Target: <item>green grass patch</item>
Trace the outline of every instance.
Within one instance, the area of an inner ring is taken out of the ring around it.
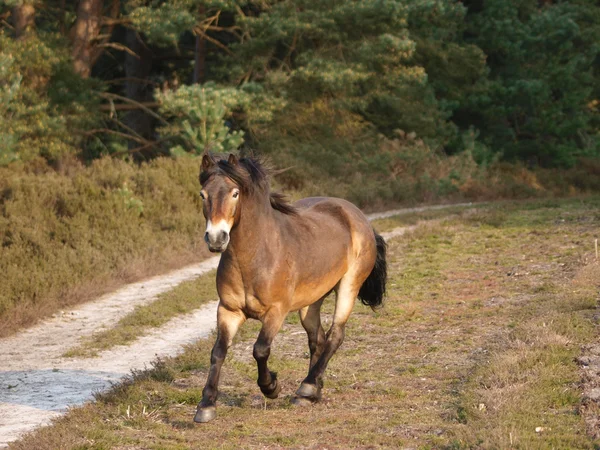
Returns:
[[[99,352],[118,345],[125,345],[143,335],[151,328],[157,328],[163,325],[173,318],[179,315],[189,313],[207,303],[218,299],[215,281],[216,271],[212,271],[194,280],[182,283],[172,290],[160,295],[156,300],[147,305],[136,307],[132,312],[121,319],[114,327],[94,334],[86,338],[77,346],[68,350],[63,356],[68,357],[90,357],[97,356]]]

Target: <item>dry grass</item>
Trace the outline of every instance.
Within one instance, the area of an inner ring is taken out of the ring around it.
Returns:
[[[160,362],[153,370],[136,374],[130,381],[99,397],[97,403],[70,411],[64,418],[12,445],[13,449],[88,448],[168,449],[207,448],[594,448],[600,443],[587,436],[584,418],[578,414],[581,401],[579,389],[580,371],[575,361],[581,347],[598,336],[592,317],[596,307],[600,272],[590,255],[600,219],[597,213],[598,199],[579,202],[507,206],[425,226],[390,243],[390,279],[387,306],[377,314],[358,304],[350,320],[346,340],[327,371],[323,402],[309,409],[293,409],[288,401],[308,368],[306,338],[295,315],[290,317],[276,340],[271,364],[283,384],[282,398],[266,402],[255,385],[256,369],[250,351],[258,329],[254,322],[244,326],[224,366],[217,420],[199,427],[190,422],[206,376],[212,340],[201,340],[176,358]]]

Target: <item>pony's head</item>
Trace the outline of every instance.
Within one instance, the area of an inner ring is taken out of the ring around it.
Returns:
[[[238,158],[231,153],[227,159],[222,159],[206,153],[202,159],[200,178],[202,189],[200,194],[203,200],[203,212],[206,222],[205,240],[211,252],[221,252],[225,251],[229,242],[231,229],[239,222],[241,210],[241,202],[246,201],[258,192],[259,198],[268,199],[272,208],[286,214],[295,214],[296,210],[284,200],[282,195],[269,192],[268,173],[259,160],[252,158]]]
[[[239,184],[231,177],[226,175],[227,172],[233,172],[239,161],[234,155],[230,155],[227,161],[215,159],[212,155],[205,154],[202,159],[200,179],[202,187],[200,194],[203,200],[203,213],[206,220],[206,230],[204,238],[211,252],[221,252],[225,251],[229,242],[229,234],[240,212],[238,207],[241,191]]]

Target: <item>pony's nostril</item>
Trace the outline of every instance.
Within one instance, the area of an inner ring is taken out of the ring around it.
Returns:
[[[229,236],[228,232],[222,230],[215,233],[206,232],[204,238],[205,242],[211,246],[222,246],[228,242]]]

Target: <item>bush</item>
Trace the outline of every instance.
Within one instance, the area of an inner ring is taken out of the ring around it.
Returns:
[[[262,149],[274,162],[277,167],[290,169],[275,178],[285,189],[295,191],[295,196],[328,195],[347,198],[363,208],[374,209],[387,207],[391,205],[428,202],[526,198],[555,195],[571,195],[584,192],[597,191],[600,187],[594,174],[600,172],[595,159],[582,160],[572,169],[528,169],[523,164],[502,162],[475,140],[474,132],[467,132],[462,137],[458,153],[450,156],[435,150],[414,133],[396,130],[392,138],[381,136],[358,115],[337,109],[327,102],[318,100],[302,108],[296,105],[287,109],[268,127],[258,129],[257,138],[262,144]]]
[[[43,164],[15,165],[0,170],[0,295],[0,329],[4,334],[19,325],[26,324],[57,309],[83,300],[113,287],[119,283],[201,258],[205,251],[202,239],[203,220],[198,192],[197,172],[199,165],[196,159],[174,160],[161,158],[138,167],[121,161],[103,158],[86,167],[74,162],[64,166],[65,175],[49,169]]]

